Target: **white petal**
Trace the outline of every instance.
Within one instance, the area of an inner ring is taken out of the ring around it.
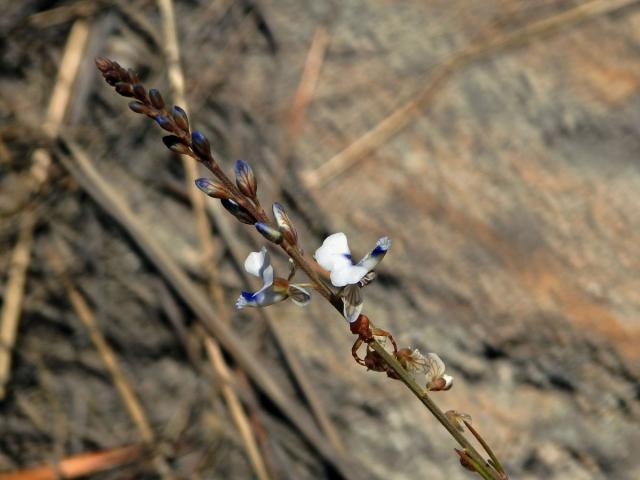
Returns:
[[[427,385],[431,384],[435,380],[443,376],[445,369],[445,365],[439,356],[435,353],[428,353],[426,357],[426,367],[425,376]]]
[[[347,265],[340,268],[332,270],[330,278],[333,285],[337,287],[342,287],[346,285],[355,284],[359,282],[369,271],[364,267],[351,265]]]
[[[245,270],[252,275],[262,278],[264,286],[272,285],[273,281],[273,268],[270,263],[270,257],[266,247],[263,247],[260,252],[253,252],[249,254],[245,262]]]
[[[346,236],[344,233],[340,232],[331,235],[325,239],[321,247],[316,250],[314,257],[319,264],[325,269],[332,272],[334,269],[352,265],[353,264]]]

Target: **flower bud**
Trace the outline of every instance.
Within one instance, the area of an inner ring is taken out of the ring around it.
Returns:
[[[171,111],[171,115],[173,118],[176,124],[182,131],[187,132],[189,131],[189,123],[188,118],[186,112],[182,108],[178,106],[174,106]]]
[[[171,119],[165,116],[161,115],[156,115],[155,119],[158,125],[165,130],[170,132],[174,132],[175,130],[175,125]]]
[[[246,209],[233,200],[229,199],[222,199],[221,202],[224,208],[237,218],[241,223],[252,225],[256,224],[256,220],[250,212]]]
[[[145,87],[141,84],[137,83],[133,85],[133,93],[136,99],[137,99],[144,103],[147,100],[146,91]]]
[[[236,183],[238,188],[243,194],[252,199],[256,197],[257,191],[257,183],[253,172],[249,164],[243,160],[237,160],[235,164]]]
[[[104,57],[99,57],[95,58],[95,63],[98,69],[103,73],[105,73],[109,71],[112,67],[112,61]]]
[[[191,152],[188,146],[178,137],[174,135],[163,136],[162,140],[166,147],[175,153],[186,155],[191,155]]]
[[[150,113],[148,107],[142,103],[138,101],[133,101],[128,103],[128,105],[131,110],[136,113],[141,114],[145,114],[145,115]]]
[[[140,83],[140,79],[138,74],[134,69],[130,68],[128,70],[128,77],[130,81],[130,83],[134,84],[138,84]]]
[[[217,182],[210,179],[204,178],[198,178],[195,182],[196,186],[204,193],[211,197],[221,199],[227,199],[232,195],[225,186]]]
[[[157,89],[150,89],[149,92],[149,96],[151,103],[153,107],[159,110],[163,109],[165,105],[164,101],[160,93]]]
[[[191,136],[192,142],[192,148],[195,153],[202,159],[203,158],[208,160],[212,158],[211,153],[210,145],[208,140],[202,133],[198,131],[194,131]]]
[[[123,96],[128,97],[133,97],[134,95],[133,88],[131,84],[129,83],[123,82],[119,82],[115,84],[115,89],[117,93]]]
[[[268,240],[274,243],[278,244],[282,242],[283,238],[282,233],[278,230],[262,222],[257,222],[255,226],[259,233]]]
[[[297,244],[298,240],[297,232],[284,208],[281,204],[276,202],[272,206],[274,217],[279,229],[282,233],[285,240],[289,243],[293,245]]]

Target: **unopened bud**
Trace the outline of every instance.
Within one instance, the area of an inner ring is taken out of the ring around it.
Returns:
[[[278,244],[282,242],[283,238],[282,233],[278,230],[262,222],[257,222],[255,226],[259,233],[268,240],[274,243]]]
[[[156,115],[155,119],[158,125],[165,130],[170,132],[174,132],[175,130],[175,125],[171,119],[165,116],[161,115]]]
[[[183,143],[182,139],[174,135],[169,135],[162,138],[162,140],[166,147],[175,153],[186,155],[190,155],[191,151],[187,145]]]
[[[249,164],[243,160],[237,160],[235,164],[236,184],[238,188],[243,194],[252,199],[256,197],[257,191],[257,183],[253,172]]]
[[[137,83],[133,85],[133,93],[136,98],[142,102],[146,102],[147,100],[146,92],[145,88],[142,84],[138,83]]]
[[[153,107],[159,110],[163,109],[165,105],[164,101],[160,93],[157,89],[150,89],[149,92],[149,96],[151,103]]]
[[[112,68],[112,61],[104,57],[98,57],[94,60],[98,69],[103,73],[107,72],[108,71]]]
[[[142,103],[138,101],[133,101],[128,103],[128,105],[131,110],[136,113],[141,114],[149,114],[149,108],[145,105]]]
[[[466,450],[454,449],[460,458],[460,463],[462,467],[472,472],[476,472],[477,470],[468,454]]]
[[[188,118],[186,112],[182,108],[178,106],[174,106],[171,111],[171,115],[173,118],[176,124],[182,131],[187,132],[189,131],[189,123]]]
[[[285,240],[289,243],[293,245],[297,244],[298,240],[297,232],[293,224],[288,215],[281,204],[277,202],[273,204],[273,214],[279,229],[282,233]]]
[[[134,70],[134,69],[130,68],[128,70],[128,76],[131,84],[139,84],[140,81],[138,73]]]
[[[201,159],[205,159],[209,160],[212,158],[210,145],[208,140],[202,133],[198,131],[194,131],[191,136],[192,144],[192,149]]]
[[[246,209],[233,200],[229,199],[222,199],[221,202],[224,208],[237,218],[241,223],[252,225],[256,224],[256,220],[250,212]]]
[[[198,178],[195,182],[196,186],[204,193],[211,197],[221,199],[227,199],[232,195],[225,186],[217,182],[210,179],[204,178]]]
[[[133,88],[131,84],[129,83],[123,82],[119,82],[115,84],[115,89],[117,93],[123,96],[128,97],[133,97],[134,95]]]

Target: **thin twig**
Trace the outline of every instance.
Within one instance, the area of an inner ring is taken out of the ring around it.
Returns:
[[[61,478],[70,479],[89,476],[128,464],[139,458],[145,454],[146,448],[140,445],[133,445],[88,453],[77,454],[62,460],[53,465],[49,465],[38,467],[33,467],[9,473],[0,473],[0,480],[57,480]]]
[[[78,318],[87,330],[91,339],[111,377],[120,396],[143,441],[150,446],[157,442],[155,436],[142,406],[125,374],[122,370],[114,353],[101,331],[93,313],[80,291],[74,286],[70,279],[65,273],[63,264],[59,254],[51,250],[47,254],[48,260],[57,277],[61,279],[72,307]],[[154,465],[163,478],[172,479],[173,475],[167,462],[162,456],[158,455],[153,460]]]
[[[382,145],[408,125],[411,120],[422,111],[453,75],[471,63],[485,58],[502,50],[523,45],[533,39],[627,7],[638,2],[638,0],[592,0],[549,18],[538,21],[509,33],[491,38],[477,44],[471,44],[435,67],[426,82],[426,86],[408,102],[401,106],[343,150],[316,169],[305,173],[302,177],[303,184],[311,190],[319,188],[332,179],[349,169],[362,160],[370,153]]]
[[[10,376],[11,354],[17,335],[19,324],[27,270],[30,262],[33,231],[38,221],[38,214],[35,210],[27,209],[22,215],[20,231],[13,254],[7,282],[7,292],[0,316],[0,400],[5,396],[5,386]],[[43,127],[46,136],[53,137],[59,132],[71,99],[71,90],[76,78],[89,35],[89,23],[84,20],[77,20],[72,26],[59,67],[58,74],[50,99]],[[48,170],[51,160],[49,151],[39,147],[32,154],[31,176],[33,181],[31,187],[33,191],[38,191],[48,178]]]

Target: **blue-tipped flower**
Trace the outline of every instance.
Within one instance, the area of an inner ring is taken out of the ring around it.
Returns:
[[[331,273],[331,281],[334,286],[339,287],[360,282],[366,274],[373,270],[384,257],[391,245],[391,241],[386,237],[379,239],[376,244],[376,247],[357,263],[353,262],[351,254],[345,234],[341,232],[328,236],[319,249],[315,252],[314,257],[319,264]]]
[[[206,178],[198,178],[195,182],[196,186],[204,193],[211,197],[221,199],[227,199],[231,197],[231,194],[225,186],[220,183],[210,179]]]
[[[265,247],[263,247],[260,252],[254,252],[250,253],[245,262],[245,270],[252,275],[261,278],[263,282],[262,288],[255,292],[242,291],[236,302],[236,308],[241,309],[247,307],[261,307],[271,305],[289,298],[295,303],[300,306],[304,306],[309,303],[311,296],[307,290],[298,285],[290,284],[287,280],[275,277],[273,268],[270,262],[270,257]]]
[[[254,174],[249,164],[243,160],[236,160],[235,166],[236,184],[241,193],[252,199],[256,198],[257,192],[257,182]]]
[[[153,107],[157,109],[157,110],[161,110],[164,108],[165,104],[163,99],[160,93],[157,89],[150,89],[149,92],[149,98]]]
[[[189,147],[183,143],[182,139],[174,135],[163,136],[162,140],[166,147],[175,153],[187,155],[191,154]]]
[[[212,159],[211,150],[210,145],[208,140],[202,133],[198,131],[194,131],[191,136],[192,144],[192,148],[195,153],[200,157],[208,160]]]
[[[256,222],[256,220],[250,212],[246,209],[230,198],[226,198],[221,200],[223,207],[238,219],[242,223],[250,225],[254,225]]]
[[[268,240],[274,243],[278,244],[282,242],[283,238],[283,234],[278,230],[262,222],[257,222],[255,226],[259,233]]]
[[[173,119],[176,124],[182,131],[187,132],[189,131],[189,123],[187,115],[185,111],[181,107],[177,106],[173,106],[173,107],[170,113]]]
[[[157,115],[156,117],[155,115],[155,120],[159,126],[165,130],[173,133],[175,129],[175,125],[172,120],[165,116],[161,115]]]

